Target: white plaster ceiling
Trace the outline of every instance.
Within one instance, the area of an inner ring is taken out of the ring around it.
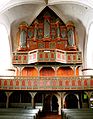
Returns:
[[[0,23],[2,23],[6,26],[10,39],[12,42],[12,37],[10,37],[10,35],[14,36],[13,35],[13,32],[15,32],[16,29],[18,25],[21,21],[25,21],[29,24],[31,24],[31,23],[39,14],[46,6],[50,6],[48,7],[53,10],[64,22],[65,23],[69,20],[73,20],[75,24],[77,33],[78,33],[79,40],[79,44],[78,45],[80,50],[84,53],[87,41],[87,37],[88,31],[89,26],[92,21],[93,17],[93,0],[0,0]],[[11,34],[11,30],[12,28],[12,32],[13,30],[12,34]]]

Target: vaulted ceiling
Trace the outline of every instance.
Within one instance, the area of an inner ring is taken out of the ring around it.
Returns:
[[[9,36],[14,36],[13,35],[13,31],[14,33],[17,28],[18,24],[22,21],[26,21],[29,24],[31,24],[35,18],[39,15],[42,10],[47,6],[55,12],[63,21],[65,23],[70,20],[72,20],[75,24],[76,30],[78,34],[79,39],[79,43],[78,46],[80,50],[84,52],[86,48],[85,49],[87,42],[87,36],[90,23],[91,24],[93,17],[93,0],[0,0],[0,23],[3,23],[6,27],[8,32],[10,41],[12,41],[12,37]],[[11,34],[11,30],[12,28],[12,32]]]

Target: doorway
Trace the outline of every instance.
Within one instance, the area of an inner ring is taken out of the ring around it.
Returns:
[[[47,112],[58,112],[58,106],[59,108],[58,101],[58,100],[56,96],[54,95],[48,95],[45,99],[44,106],[44,110]]]
[[[52,112],[58,112],[58,106],[59,108],[58,104],[58,100],[56,96],[54,94],[52,97]]]
[[[77,95],[72,94],[68,94],[65,99],[65,108],[72,109],[74,108],[78,108],[78,100],[76,96]]]

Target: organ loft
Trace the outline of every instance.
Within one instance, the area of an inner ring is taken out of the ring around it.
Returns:
[[[74,108],[89,107],[88,97],[86,95],[85,90],[90,89],[93,87],[93,80],[89,78],[82,78],[79,74],[79,70],[82,66],[82,53],[79,49],[78,46],[79,38],[78,40],[78,35],[76,31],[76,26],[74,22],[70,20],[65,23],[63,21],[60,17],[56,15],[57,14],[48,7],[44,7],[46,8],[32,21],[28,23],[26,22],[28,21],[22,21],[16,26],[15,31],[17,32],[13,32],[13,41],[12,46],[13,44],[12,55],[12,63],[15,69],[15,76],[7,77],[5,77],[5,79],[0,78],[0,89],[1,89],[6,92],[6,96],[4,96],[2,91],[2,97],[4,101],[5,102],[1,103],[1,107],[8,107],[6,108],[13,107],[30,107],[30,106],[34,108],[39,105],[40,106],[42,106],[42,110],[47,111],[55,112],[55,110],[59,114],[61,114],[61,108]],[[86,94],[90,95],[88,92]]]

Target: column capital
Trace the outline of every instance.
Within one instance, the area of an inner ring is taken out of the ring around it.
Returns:
[[[33,98],[34,98],[37,92],[29,92],[32,97]]]
[[[5,92],[6,96],[8,97],[14,92]]]

